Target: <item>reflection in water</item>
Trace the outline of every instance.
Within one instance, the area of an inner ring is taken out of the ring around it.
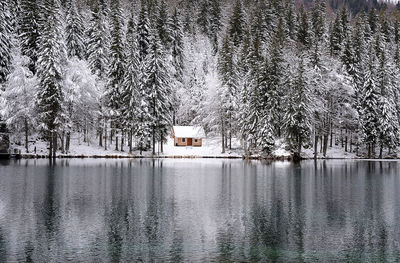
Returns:
[[[51,162],[44,160],[21,160],[0,164],[0,262],[167,262],[241,261],[266,262],[313,262],[320,261],[361,262],[400,262],[400,183],[399,162],[335,161],[307,161],[296,164],[285,162],[268,163],[222,160],[60,160]]]

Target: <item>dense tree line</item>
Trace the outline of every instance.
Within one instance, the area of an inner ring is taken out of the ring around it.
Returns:
[[[27,152],[29,136],[37,132],[48,142],[51,156],[55,156],[56,151],[69,152],[72,134],[78,134],[88,143],[95,133],[99,145],[107,149],[112,145],[118,151],[152,150],[153,154],[166,142],[172,124],[201,124],[208,133],[222,136],[222,151],[232,148],[232,138],[240,138],[246,152],[270,153],[282,139],[298,156],[303,147],[313,147],[315,154],[326,155],[327,149],[335,144],[341,144],[344,150],[372,156],[394,153],[399,144],[399,114],[400,18],[397,10],[383,5],[358,11],[339,5],[335,13],[327,12],[327,5],[333,7],[332,1],[315,0],[296,7],[294,0],[243,2],[239,0],[228,2],[213,0],[167,2],[160,0],[125,1],[121,0],[69,1],[51,0],[6,0],[0,2],[0,73],[2,114],[11,130],[23,132]]]

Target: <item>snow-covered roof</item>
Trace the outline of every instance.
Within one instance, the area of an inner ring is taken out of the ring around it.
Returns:
[[[184,138],[203,138],[205,137],[205,133],[203,128],[198,126],[173,126],[173,133],[175,137]]]

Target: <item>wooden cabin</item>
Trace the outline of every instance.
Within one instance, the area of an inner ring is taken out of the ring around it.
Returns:
[[[205,133],[203,128],[202,127],[194,126],[173,126],[171,136],[174,140],[174,146],[192,146],[201,147],[202,145],[202,141],[205,136]]]

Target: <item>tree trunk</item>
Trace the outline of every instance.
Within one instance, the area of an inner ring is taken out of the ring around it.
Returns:
[[[224,134],[225,136],[224,131],[224,123],[222,122],[221,132],[222,138],[222,152],[220,153],[225,153],[225,138]]]
[[[155,155],[155,143],[156,145],[155,131],[154,126],[152,129],[152,154]]]
[[[133,144],[132,139],[132,131],[130,130],[128,134],[128,138],[129,150],[129,154],[132,154],[133,149],[133,145],[131,144]]]
[[[53,158],[56,158],[57,146],[57,134],[55,131],[53,134],[53,141],[54,139],[53,144]]]
[[[368,157],[370,160],[371,156],[371,143],[368,143]]]
[[[52,158],[53,154],[52,155],[53,147],[53,132],[50,132],[49,137],[49,158]]]
[[[24,124],[25,128],[24,126],[25,132],[25,145],[26,153],[29,153],[29,127],[27,119],[25,119]]]
[[[61,135],[61,139],[60,137],[61,141],[61,151],[64,155],[65,151],[65,145],[64,141],[65,137],[65,132],[64,129]]]
[[[345,152],[349,151],[348,150],[348,142],[347,129],[345,131],[345,143],[344,141],[345,145]]]
[[[330,127],[330,147],[333,147],[333,124],[331,120]]]
[[[107,149],[107,122],[105,121],[104,136],[104,145],[106,151]]]
[[[318,141],[319,139],[317,135],[315,135],[314,140],[314,159],[317,159],[318,153]]]
[[[328,142],[328,134],[325,134],[323,140],[323,155],[325,158],[327,154]]]
[[[382,159],[383,155],[383,143],[380,144],[379,159]]]
[[[66,137],[66,148],[65,146],[66,150],[66,153],[69,153],[70,147],[70,133],[68,130]]]
[[[119,143],[118,140],[118,134],[116,131],[115,136],[115,150],[118,151],[119,150],[118,143]]]
[[[301,136],[298,136],[298,156],[300,159],[301,155],[302,141],[302,140]]]
[[[350,152],[353,152],[352,145],[353,144],[352,137],[352,133],[350,130]]]
[[[122,132],[121,141],[121,146],[120,147],[122,153],[124,150],[124,138],[125,134],[126,133]]]

